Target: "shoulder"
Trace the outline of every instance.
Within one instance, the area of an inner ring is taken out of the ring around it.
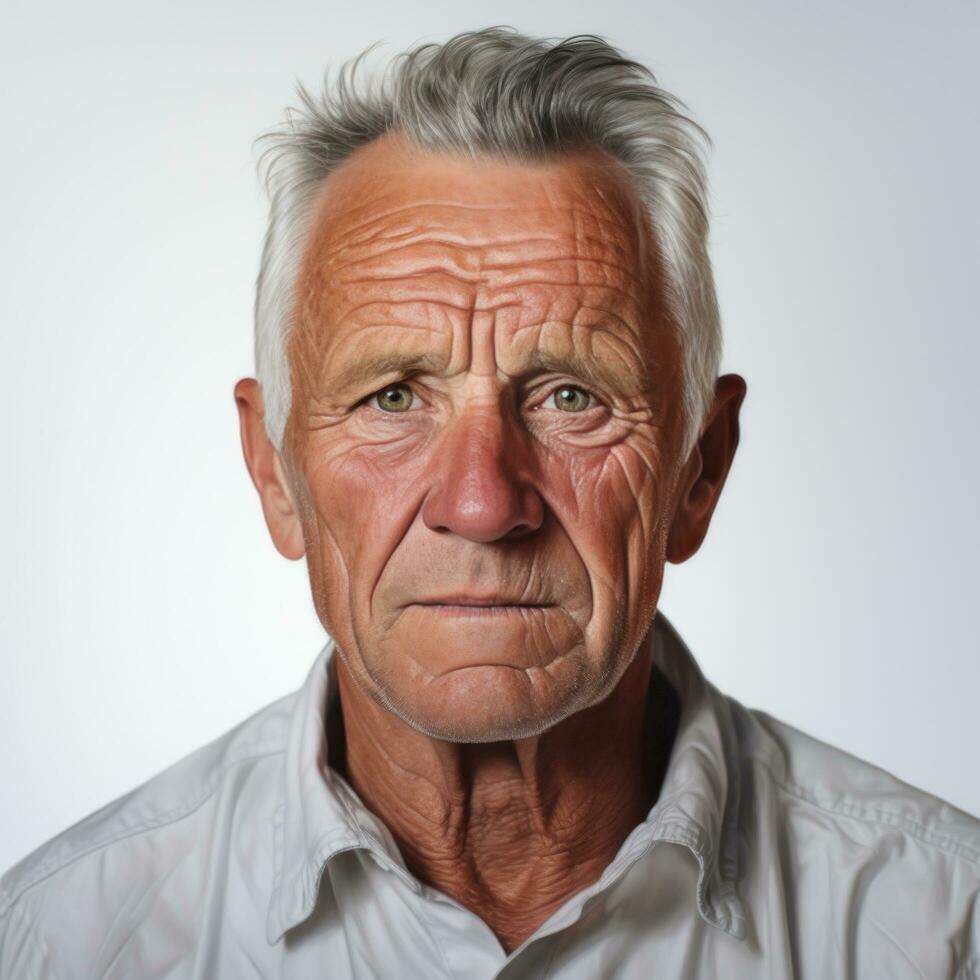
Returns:
[[[44,950],[44,924],[97,920],[101,908],[110,916],[122,903],[149,889],[181,866],[192,865],[187,859],[201,844],[199,822],[218,806],[232,810],[251,779],[264,783],[258,792],[263,799],[274,799],[265,783],[277,778],[286,745],[291,711],[298,692],[294,692],[266,706],[223,735],[192,752],[131,791],[100,808],[35,849],[0,877],[0,975],[36,975],[32,968],[7,974],[13,955],[23,967],[34,957],[45,964],[45,975],[57,975]]]
[[[748,709],[728,697],[740,730],[743,747],[748,757],[763,768],[774,786],[784,794],[840,819],[861,821],[870,827],[901,832],[923,843],[937,853],[960,859],[980,870],[980,819],[935,795],[902,780],[887,770],[800,730],[761,710]]]
[[[931,966],[939,975],[973,976],[968,970],[980,970],[980,820],[943,799],[902,780],[885,769],[793,727],[763,711],[748,708],[726,697],[737,732],[745,797],[741,811],[766,864],[777,854],[779,871],[799,910],[809,916],[826,915],[840,933],[852,930],[866,935],[856,946],[876,949],[876,957],[891,955]]]

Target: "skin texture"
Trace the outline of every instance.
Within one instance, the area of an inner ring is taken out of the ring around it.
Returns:
[[[681,363],[677,337],[665,314],[655,246],[638,196],[618,164],[593,149],[542,162],[477,161],[415,148],[393,134],[354,153],[320,190],[296,292],[297,325],[289,348],[294,400],[281,457],[265,436],[261,392],[253,378],[236,384],[244,454],[275,545],[287,558],[307,557],[313,599],[322,624],[336,641],[345,744],[336,764],[393,834],[414,874],[481,915],[509,953],[571,896],[595,880],[657,799],[673,733],[658,724],[671,699],[653,668],[649,631],[667,561],[681,562],[698,550],[738,443],[738,412],[747,387],[738,374],[721,377],[700,441],[682,460]]]

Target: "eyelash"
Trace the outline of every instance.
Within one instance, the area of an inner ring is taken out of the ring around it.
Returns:
[[[582,392],[590,399],[588,406],[580,412],[562,414],[584,414],[602,404],[601,399],[588,389],[578,384],[567,382],[561,382],[554,386],[545,397],[544,402],[551,398],[564,388],[572,388]],[[402,413],[396,412],[389,412],[371,405],[372,400],[389,389],[402,386],[407,387],[413,398],[419,397],[410,383],[406,380],[392,382],[373,392],[357,405],[367,405],[386,415],[407,414],[415,409],[409,409]],[[562,411],[556,407],[555,411]]]

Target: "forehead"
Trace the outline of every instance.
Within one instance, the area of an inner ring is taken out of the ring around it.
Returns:
[[[452,359],[460,350],[459,334],[479,318],[490,318],[504,360],[518,348],[539,347],[545,326],[553,342],[567,346],[575,329],[586,328],[603,344],[640,343],[641,326],[657,316],[660,294],[642,201],[620,165],[597,150],[584,150],[541,162],[474,160],[413,147],[397,136],[387,136],[357,151],[324,183],[314,204],[312,226],[298,280],[296,344],[315,354],[316,370],[341,367],[355,349],[362,355],[366,345],[381,353],[395,349]]]
[[[457,206],[460,210],[450,219],[491,232],[502,229],[533,229],[545,214],[553,221],[564,222],[564,231],[573,232],[575,219],[600,222],[606,235],[624,247],[642,247],[643,232],[637,226],[642,217],[639,197],[619,163],[596,149],[583,149],[546,160],[525,162],[490,158],[473,159],[414,146],[393,133],[360,148],[323,184],[315,208],[314,230],[308,250],[355,244],[369,239],[379,223],[406,228],[413,226],[412,207],[434,205]]]

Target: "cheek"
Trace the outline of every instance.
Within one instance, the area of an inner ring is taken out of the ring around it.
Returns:
[[[326,432],[309,442],[307,474],[316,514],[318,576],[326,582],[338,601],[348,602],[371,593],[415,518],[432,476],[432,444],[425,434],[416,430],[365,443],[352,436]],[[636,434],[610,447],[539,446],[538,490],[563,527],[565,535],[587,571],[595,593],[606,593],[604,605],[620,601],[630,581],[640,575],[656,549],[655,525],[663,503],[657,498],[660,485],[660,455],[655,440]]]
[[[370,575],[374,566],[370,557],[384,556],[397,541],[414,514],[415,502],[425,469],[424,453],[419,452],[418,438],[396,437],[366,445],[350,437],[311,439],[307,454],[307,474],[321,539],[321,548],[340,552],[336,557],[358,573]]]
[[[640,447],[634,444],[623,443],[611,450],[604,464],[595,492],[605,502],[611,513],[611,518],[631,536],[638,536],[647,539],[654,535],[657,516],[663,503],[661,496],[664,489],[662,469],[660,465],[660,454],[651,446]]]
[[[562,502],[561,518],[584,551],[586,560],[598,575],[620,585],[623,576],[636,573],[636,564],[648,562],[658,547],[660,516],[664,506],[661,455],[652,441],[635,439],[622,442],[603,451],[580,452],[555,461],[550,468],[555,475],[564,474],[563,480],[554,480],[554,485],[564,487],[555,499]]]

